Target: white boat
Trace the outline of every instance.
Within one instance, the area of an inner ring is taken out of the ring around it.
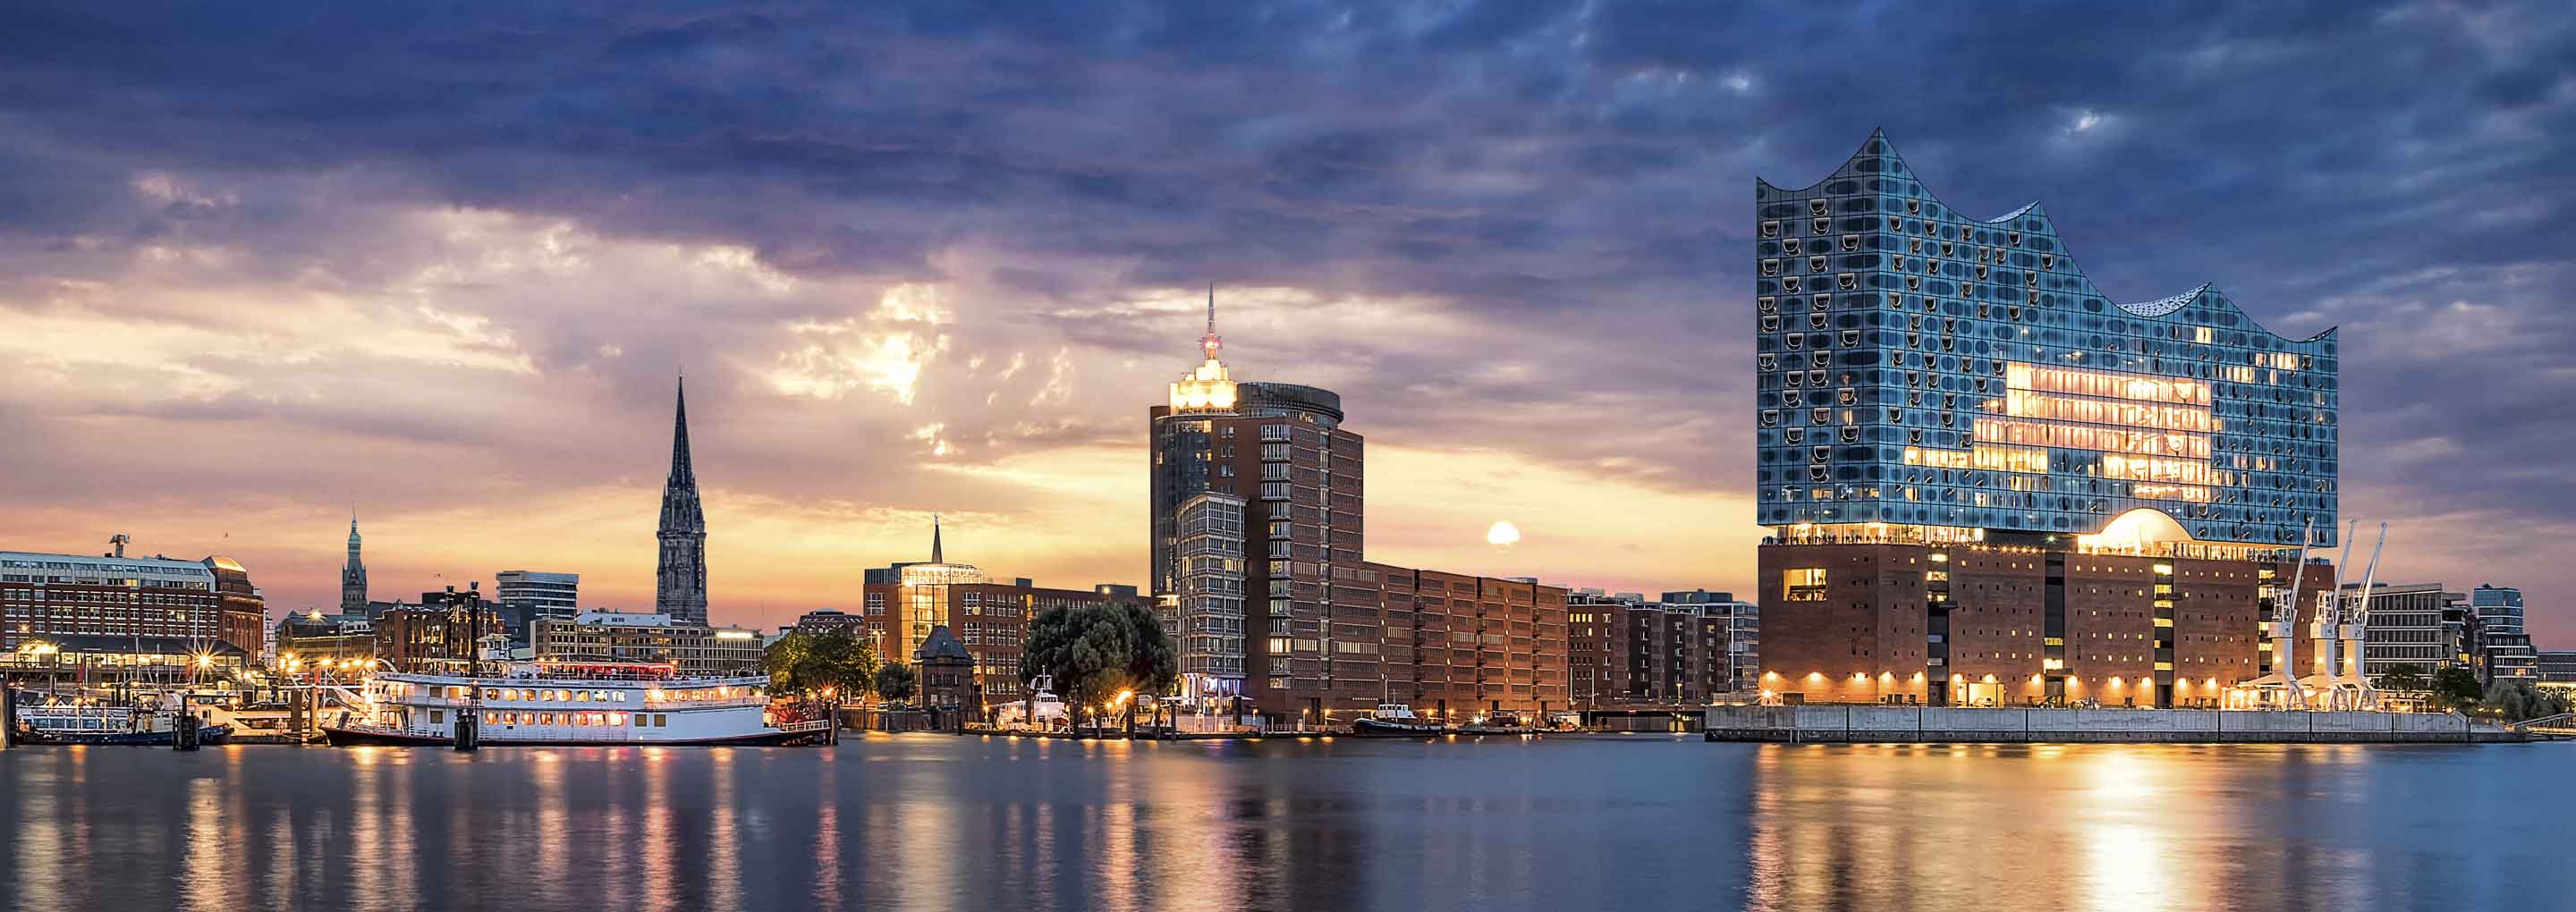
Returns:
[[[996,725],[1005,729],[1018,728],[1048,730],[1068,725],[1070,717],[1067,707],[1051,689],[1053,677],[1039,674],[1030,682],[1031,694],[1027,700],[995,705]]]
[[[179,721],[178,715],[157,702],[140,705],[103,705],[91,701],[31,700],[19,707],[16,721],[20,743],[28,744],[169,746]],[[199,727],[199,744],[211,746],[226,743],[233,731],[231,725],[213,723],[210,718]]]
[[[345,707],[322,724],[326,739],[333,745],[454,745],[458,719],[471,712],[479,718],[476,741],[483,746],[597,745],[771,745],[822,742],[833,724],[823,711],[769,698],[767,677],[676,678],[672,666],[660,664],[539,662],[516,665],[499,677],[382,672],[369,677],[358,693],[341,695]]]

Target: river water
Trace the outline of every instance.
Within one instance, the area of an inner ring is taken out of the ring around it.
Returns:
[[[22,909],[624,909],[1327,910],[1849,909],[1854,910],[2570,909],[2561,881],[2576,804],[2576,746],[2075,746],[1857,747],[1722,745],[1659,737],[1493,742],[1096,743],[919,735],[857,738],[831,749],[346,749],[237,746],[186,754],[151,748],[23,748],[0,753],[0,856],[9,866],[0,903]]]

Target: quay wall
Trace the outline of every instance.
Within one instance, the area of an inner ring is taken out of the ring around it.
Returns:
[[[1824,704],[1784,706],[1715,706],[1707,708],[1704,729],[1708,741],[1803,743],[2484,743],[2526,740],[2521,733],[2450,714],[2310,711],[2228,711],[2197,709],[2103,709],[1926,707]]]

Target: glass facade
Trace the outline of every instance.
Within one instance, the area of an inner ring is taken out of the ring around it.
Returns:
[[[2518,588],[2498,587],[2483,584],[2469,592],[2472,606],[2485,629],[2491,632],[2512,633],[2524,633],[2524,607],[2523,594]]]
[[[2298,341],[2269,333],[2211,286],[2144,303],[2113,303],[2081,272],[2036,203],[1989,220],[1966,216],[1933,198],[1882,135],[1874,134],[1850,160],[1815,186],[1791,190],[1756,181],[1757,514],[1762,524],[1781,527],[1886,524],[1980,539],[1987,532],[2092,535],[2132,509],[2159,510],[2196,541],[2296,545],[2307,523],[2319,547],[2335,542],[2337,470],[2337,347],[2333,330]]]
[[[1179,584],[1174,624],[1186,697],[1230,697],[1240,694],[1244,668],[1245,620],[1245,499],[1212,491],[1186,500],[1179,509]]]
[[[933,628],[948,623],[949,586],[963,584],[991,584],[995,580],[973,565],[942,563],[899,564],[899,624],[893,628],[897,633],[893,649],[887,657],[889,661],[910,661],[914,653],[929,637]]]

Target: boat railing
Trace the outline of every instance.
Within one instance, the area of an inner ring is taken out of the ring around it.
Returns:
[[[771,679],[766,676],[745,676],[714,678],[627,679],[603,678],[507,677],[476,677],[409,673],[383,676],[384,680],[422,686],[495,688],[614,689],[655,688],[667,690],[693,690],[714,687],[770,687]]]
[[[416,707],[499,710],[522,710],[564,712],[598,711],[605,712],[668,712],[698,709],[753,707],[766,706],[773,702],[768,696],[748,694],[701,700],[655,700],[641,697],[632,701],[601,701],[510,699],[506,697],[464,698],[413,693],[382,700],[386,704]]]

